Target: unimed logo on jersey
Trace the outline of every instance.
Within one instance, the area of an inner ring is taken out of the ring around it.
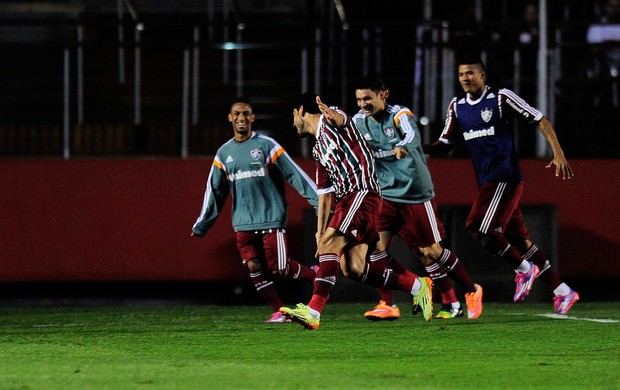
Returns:
[[[472,129],[463,133],[463,136],[466,141],[471,139],[495,135],[495,131],[494,126],[491,126],[491,127],[487,129],[475,130]]]
[[[229,181],[233,181],[237,180],[250,178],[257,177],[264,177],[265,175],[265,169],[263,168],[258,169],[260,170],[240,171],[236,172],[229,175]]]
[[[323,152],[323,156],[320,156],[320,160],[322,165],[324,165],[324,166],[328,164],[330,160],[330,156],[333,152],[334,150],[338,148],[338,145],[334,142],[330,140],[327,145],[326,144]]]

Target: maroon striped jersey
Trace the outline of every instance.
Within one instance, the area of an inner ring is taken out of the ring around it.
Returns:
[[[344,124],[336,128],[332,125],[321,115],[316,136],[317,140],[312,152],[317,167],[316,174],[316,179],[318,194],[334,191],[337,201],[346,195],[355,191],[366,190],[374,190],[380,193],[375,166],[374,157],[368,143],[359,130],[351,120],[350,116],[336,107],[329,107],[344,116]]]

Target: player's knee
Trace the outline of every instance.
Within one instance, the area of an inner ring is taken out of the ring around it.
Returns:
[[[421,263],[426,267],[432,264],[433,263],[433,259],[430,257],[426,255],[422,255],[424,256],[419,257]]]
[[[435,262],[439,260],[443,252],[443,248],[438,242],[428,247],[419,248],[422,255],[421,260],[424,265],[428,265],[432,262]]]
[[[246,267],[248,268],[249,272],[257,272],[261,270],[262,268],[261,264],[260,263],[257,259],[252,259],[246,262]]]

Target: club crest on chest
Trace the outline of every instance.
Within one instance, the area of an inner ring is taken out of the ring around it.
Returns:
[[[261,158],[262,154],[262,150],[258,149],[254,149],[250,151],[250,154],[253,160],[256,161],[257,161]]]
[[[486,122],[488,122],[491,120],[493,113],[491,109],[490,108],[486,108],[481,111],[481,115],[482,119]]]

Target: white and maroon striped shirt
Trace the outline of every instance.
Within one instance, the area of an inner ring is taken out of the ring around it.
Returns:
[[[374,158],[369,145],[359,130],[351,120],[350,116],[336,107],[329,107],[335,110],[344,117],[344,124],[338,128],[333,126],[321,115],[316,136],[317,140],[312,152],[317,165],[316,178],[318,194],[335,191],[336,199],[339,200],[346,195],[355,191],[366,190],[373,190],[380,193],[377,177]]]

